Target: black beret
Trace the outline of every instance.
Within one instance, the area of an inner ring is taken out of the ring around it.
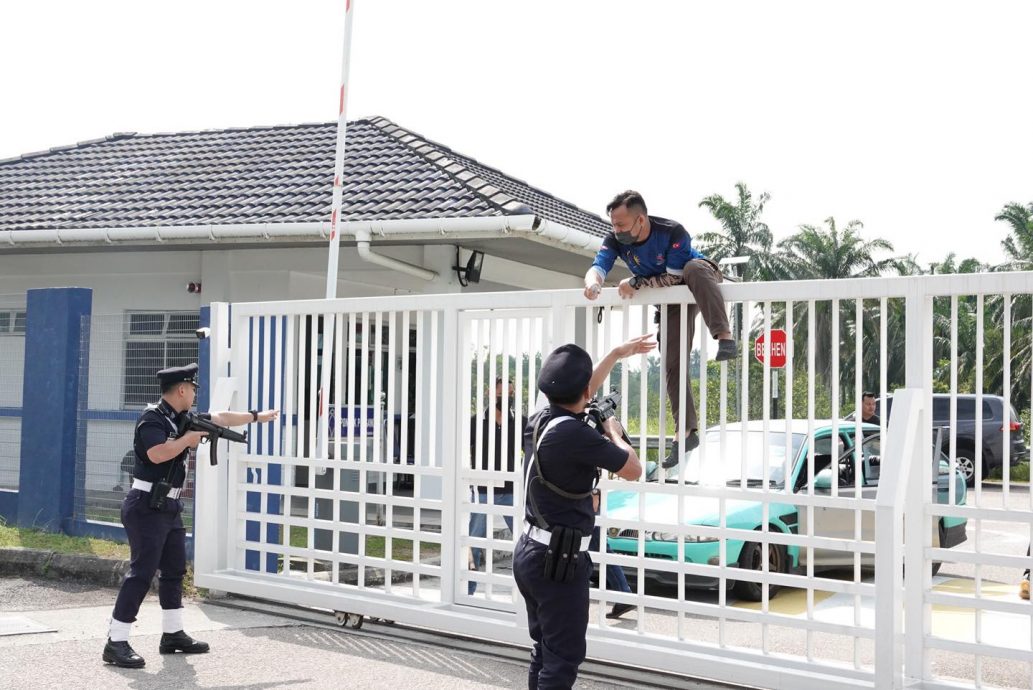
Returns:
[[[190,383],[198,386],[197,378],[198,366],[195,362],[185,366],[168,368],[158,371],[156,375],[162,387],[179,383]]]
[[[573,397],[584,391],[590,382],[593,371],[592,359],[586,351],[574,344],[568,344],[555,349],[545,360],[538,378],[538,389],[548,397],[563,399]]]

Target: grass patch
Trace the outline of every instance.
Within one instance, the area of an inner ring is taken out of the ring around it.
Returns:
[[[413,540],[394,538],[392,542],[392,559],[407,562],[413,562]],[[386,538],[381,536],[366,536],[365,552],[368,557],[384,558],[386,549]],[[298,548],[307,548],[307,530],[303,527],[292,527],[290,533],[290,546]],[[420,542],[420,554],[421,560],[440,556],[440,544],[432,542]]]
[[[130,558],[130,545],[103,539],[88,537],[76,537],[34,529],[11,527],[0,517],[0,548],[17,547],[39,549],[58,553],[88,555],[111,559],[126,560]],[[184,596],[192,598],[202,598],[208,596],[208,589],[194,587],[193,563],[188,563],[183,583]]]
[[[393,538],[392,543],[392,560],[407,562],[413,562],[413,540]],[[367,536],[366,541],[366,555],[381,558],[385,558],[386,544],[386,538],[378,536]],[[420,542],[420,559],[425,561],[428,557],[440,557],[440,545],[432,542]]]
[[[0,523],[0,547],[19,547],[39,549],[61,553],[93,555],[113,559],[129,559],[129,545],[107,540],[89,537],[76,537],[34,529],[12,527]]]
[[[1010,481],[1017,481],[1028,482],[1030,479],[1030,462],[1024,461],[1010,468]],[[1003,480],[1003,473],[1002,468],[997,467],[990,471],[989,479],[999,480]]]

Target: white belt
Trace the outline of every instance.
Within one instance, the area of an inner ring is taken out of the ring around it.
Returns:
[[[150,492],[153,486],[152,482],[145,481],[134,477],[131,488],[146,492]],[[181,496],[182,488],[172,488],[167,495],[168,498],[177,499]]]
[[[525,521],[524,526],[523,533],[531,539],[546,546],[550,546],[552,533],[534,526]],[[588,551],[591,539],[591,534],[582,538],[579,551]]]

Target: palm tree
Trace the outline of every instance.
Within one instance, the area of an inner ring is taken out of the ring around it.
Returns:
[[[763,193],[754,201],[753,195],[742,181],[735,185],[738,197],[733,203],[718,194],[709,195],[699,202],[699,207],[707,209],[720,224],[721,230],[701,233],[697,237],[707,255],[716,261],[730,257],[749,256],[750,260],[743,270],[742,277],[749,280],[762,277],[769,260],[773,241],[772,233],[761,217],[765,205],[770,198],[769,194]]]
[[[894,257],[878,258],[877,254],[893,251],[893,245],[885,239],[864,240],[860,233],[864,225],[858,220],[851,221],[841,230],[833,217],[828,217],[823,226],[802,225],[797,233],[779,242],[779,255],[776,263],[781,277],[788,279],[818,279],[823,280],[880,276],[886,273],[907,273],[914,270],[914,261],[909,257]],[[840,304],[840,332],[834,336],[840,341],[840,358],[839,377],[844,403],[853,398],[849,395],[854,378],[854,335],[858,326],[853,305],[843,300]],[[815,360],[816,372],[827,385],[831,385],[832,307],[829,301],[817,301],[816,306]],[[866,348],[862,359],[863,377],[866,387],[873,387],[878,380],[878,348]],[[865,331],[864,342],[878,342],[878,313],[875,305],[864,305],[861,328]],[[891,351],[888,367],[892,381],[903,368],[903,353]],[[800,304],[796,323],[806,324],[806,304]],[[796,335],[802,341],[806,336],[806,328],[801,328]],[[895,305],[889,305],[891,322],[894,318]],[[800,342],[800,352],[806,351],[805,344]]]
[[[1005,222],[1011,226],[1011,234],[1001,243],[1009,262],[1001,267],[1007,270],[1028,270],[1033,269],[1033,202],[1023,206],[1018,203],[1013,202],[1005,205],[1000,213],[994,219]]]
[[[973,392],[975,367],[976,311],[976,301],[974,296],[963,296],[958,299],[957,321],[958,325],[957,361],[959,392]],[[949,391],[950,374],[951,330],[950,297],[936,297],[934,301],[934,330],[933,337],[934,359],[934,386],[940,391]],[[958,259],[952,251],[941,261],[930,264],[929,274],[969,274],[987,271],[988,267],[975,258]]]
[[[1020,408],[1029,406],[1033,392],[1030,388],[1031,367],[1033,367],[1033,344],[1030,334],[1033,329],[1033,300],[1029,294],[1013,295],[1010,313],[1012,328],[1011,374],[1012,392],[1012,401]],[[1033,270],[1033,202],[1024,205],[1013,202],[1005,205],[995,219],[1007,223],[1011,229],[1010,235],[1001,242],[1008,260],[997,270]],[[1003,353],[998,351],[990,361],[987,374],[994,386],[1001,386],[1003,382]],[[994,301],[988,314],[994,326],[1003,330],[1003,301],[999,299]]]
[[[877,260],[874,255],[881,251],[893,251],[893,245],[887,240],[879,238],[866,241],[859,235],[864,225],[858,220],[851,220],[843,230],[839,230],[833,217],[825,219],[825,227],[802,225],[797,233],[779,242],[784,267],[793,279],[835,279],[879,276],[888,271],[899,273],[905,259],[900,257],[893,257]]]

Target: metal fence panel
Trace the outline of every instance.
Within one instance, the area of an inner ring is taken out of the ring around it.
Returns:
[[[0,489],[17,490],[19,486],[21,417],[25,347],[25,327],[26,307],[25,294],[0,295]]]
[[[134,457],[132,447],[135,422],[146,405],[158,402],[161,395],[154,372],[169,366],[180,366],[197,360],[197,313],[153,311],[116,314],[95,314],[84,318],[82,328],[84,372],[88,370],[88,380],[81,383],[87,401],[79,420],[80,437],[87,440],[77,459],[77,471],[80,475],[76,498],[76,515],[87,520],[119,524],[122,499],[131,487]],[[183,519],[188,532],[192,532],[194,476],[194,460],[192,454],[182,499],[184,503]]]

